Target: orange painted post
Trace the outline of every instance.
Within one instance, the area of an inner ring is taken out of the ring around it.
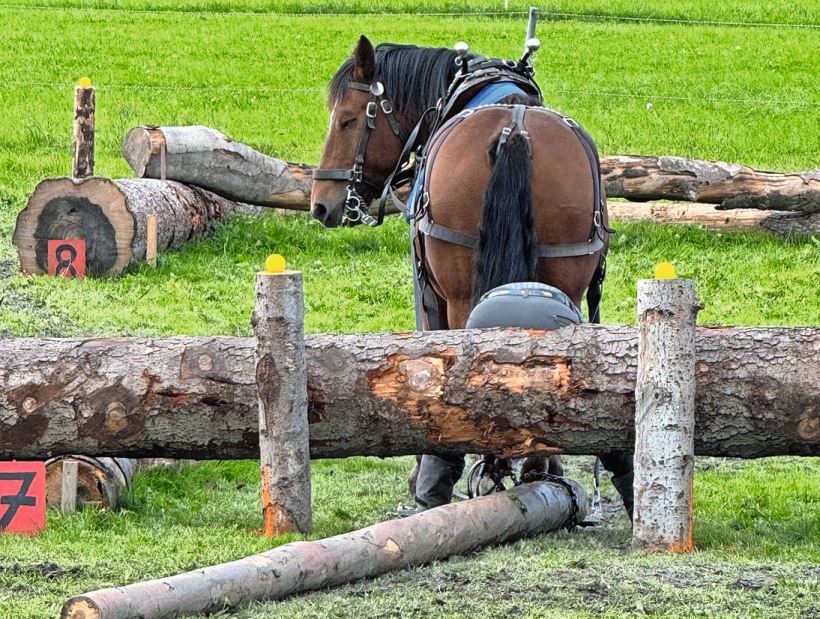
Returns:
[[[693,550],[693,493],[695,406],[695,326],[697,313],[702,307],[696,297],[694,281],[677,279],[674,266],[663,262],[655,271],[656,279],[638,281],[638,307],[639,327],[635,425],[636,429],[634,486],[635,496],[633,532],[633,544],[638,547],[662,552],[687,552]]]
[[[272,536],[295,532],[310,533],[312,526],[311,489],[310,474],[307,387],[304,330],[304,304],[301,272],[285,270],[284,258],[271,256],[266,262],[266,270],[256,275],[256,301],[252,321],[256,338],[256,378],[259,408],[259,433],[264,535]]]

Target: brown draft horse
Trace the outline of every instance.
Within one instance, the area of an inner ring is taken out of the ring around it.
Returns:
[[[539,258],[537,246],[589,243],[594,221],[595,181],[589,157],[577,135],[563,117],[541,107],[528,107],[522,123],[529,136],[513,133],[503,150],[497,148],[502,129],[510,125],[510,106],[496,105],[483,108],[461,120],[437,148],[436,158],[427,164],[428,218],[443,227],[478,237],[477,250],[431,236],[424,236],[424,267],[442,308],[439,328],[463,329],[477,298],[498,285],[518,281],[540,281],[564,291],[577,307],[602,266],[606,250],[606,213],[603,199],[600,227],[604,247],[591,254]],[[399,159],[405,139],[426,112],[444,96],[457,71],[456,53],[450,49],[384,44],[375,49],[364,35],[349,58],[334,76],[329,87],[330,126],[311,197],[311,214],[329,228],[339,226],[352,198],[367,204],[378,196]],[[631,458],[612,454],[602,458],[605,467],[620,476],[631,475]],[[501,103],[539,103],[515,94]],[[422,125],[418,143],[425,144],[430,137]]]

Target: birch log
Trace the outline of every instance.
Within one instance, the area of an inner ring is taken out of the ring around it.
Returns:
[[[533,453],[595,454],[634,448],[634,421],[638,331],[629,327],[581,325],[544,333],[521,330],[453,331],[404,334],[319,335],[306,337],[307,384],[311,458],[331,458],[358,455],[392,456],[420,453],[498,453],[512,456]],[[258,458],[258,416],[253,339],[231,338],[110,339],[0,339],[0,458],[39,459],[67,453],[129,457],[168,457],[202,459]],[[750,458],[779,455],[820,455],[820,328],[698,328],[697,333],[696,454]]]
[[[165,578],[91,592],[68,600],[62,610],[61,619],[158,619],[219,611],[256,601],[281,599],[292,594],[335,586],[473,551],[480,548],[560,529],[573,519],[573,502],[565,487],[554,482],[535,482],[518,486],[508,491],[439,507],[403,519],[386,521],[361,530],[316,541],[291,543],[250,557]],[[576,482],[568,480],[577,498],[578,520],[585,518],[587,500],[584,489]]]
[[[695,412],[695,322],[700,306],[696,298],[694,281],[679,279],[659,279],[638,281],[638,303],[639,331],[635,421],[636,435],[634,458],[634,503],[633,544],[647,549],[686,553],[693,549],[692,525],[693,503]]]
[[[13,238],[18,253],[22,272],[29,274],[41,274],[47,271],[47,244],[49,239],[82,239],[86,241],[87,273],[97,276],[119,275],[129,264],[145,260],[146,254],[148,215],[155,214],[157,219],[157,241],[159,250],[175,248],[207,234],[215,222],[237,212],[256,212],[253,208],[238,204],[202,189],[178,183],[147,179],[112,180],[98,177],[78,181],[68,178],[48,179],[39,184],[18,216]]]
[[[310,533],[312,522],[307,388],[304,333],[304,303],[301,272],[287,271],[282,273],[258,273],[256,277],[256,300],[252,320],[256,338],[255,373],[258,390],[260,459],[262,487],[263,534],[270,537],[293,532]]]
[[[211,128],[200,126],[167,127],[144,126],[131,129],[124,142],[123,155],[139,177],[162,178],[161,158],[164,147],[166,156],[165,171],[168,179],[197,185],[237,201],[287,209],[309,211],[312,166],[290,163],[263,154]],[[642,201],[653,200],[675,200],[718,204],[722,208],[769,209],[820,213],[820,169],[788,174],[758,171],[743,165],[685,159],[676,157],[604,156],[600,160],[608,197]],[[392,204],[388,204],[389,213],[398,213]]]

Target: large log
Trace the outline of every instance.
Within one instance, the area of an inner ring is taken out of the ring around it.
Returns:
[[[791,212],[750,209],[721,210],[714,205],[682,202],[632,202],[608,201],[608,211],[611,219],[617,221],[639,221],[646,220],[662,224],[679,224],[696,225],[707,229],[721,231],[763,230],[784,236],[799,234],[820,234],[820,213]]]
[[[820,213],[820,169],[790,174],[759,171],[740,164],[691,160],[678,157],[626,156],[608,156],[602,158],[601,163],[607,196],[641,201],[656,200],[676,200],[717,204],[723,209],[763,209]]]
[[[131,129],[124,142],[123,154],[137,175],[152,178],[162,178],[164,148],[166,178],[200,186],[237,201],[287,209],[309,210],[312,166],[289,163],[263,154],[213,129],[202,126],[167,127],[144,126]],[[721,208],[768,209],[820,213],[820,170],[789,174],[758,171],[743,165],[663,157],[604,156],[601,162],[608,197],[643,201],[652,200],[676,200],[719,204]],[[389,204],[389,212],[399,212]]]
[[[576,496],[574,503],[565,486],[554,482],[538,482],[522,485],[505,492],[442,506],[402,519],[383,522],[364,529],[316,541],[294,542],[250,557],[165,578],[91,592],[68,600],[62,610],[61,619],[159,619],[219,611],[256,601],[281,599],[292,594],[335,586],[409,567],[421,565],[488,546],[556,530],[586,516],[586,495],[579,483],[567,480]]]
[[[633,449],[637,340],[635,328],[580,325],[545,333],[521,330],[457,331],[403,334],[322,335],[306,337],[311,458],[327,458],[361,455],[391,456],[420,453],[553,453],[592,454]],[[258,420],[253,339],[231,338],[109,339],[0,339],[0,458],[39,459],[66,453],[130,457],[169,457],[203,459],[258,458]],[[699,328],[697,332],[696,454],[753,458],[780,455],[820,455],[820,328]]]
[[[157,249],[162,250],[175,248],[207,234],[215,222],[235,212],[256,212],[254,208],[238,204],[205,190],[176,182],[147,179],[110,180],[99,176],[82,180],[66,178],[47,179],[38,184],[24,210],[19,213],[12,241],[17,248],[22,272],[29,274],[40,274],[47,271],[47,247],[49,239],[81,239],[86,241],[87,273],[98,276],[119,275],[129,264],[146,259],[147,216],[155,213],[157,220]]]
[[[123,143],[122,154],[138,176],[149,178],[166,178],[203,187],[233,200],[264,206],[308,211],[312,181],[311,167],[287,162],[266,155],[211,128],[203,126],[164,127],[140,126],[129,131]]]

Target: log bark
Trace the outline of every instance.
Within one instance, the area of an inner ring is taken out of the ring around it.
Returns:
[[[656,200],[676,200],[717,204],[722,209],[763,209],[820,213],[820,170],[789,174],[760,171],[738,164],[683,159],[678,157],[622,156],[602,157],[601,163],[607,196],[641,201]]]
[[[95,94],[96,90],[93,86],[85,87],[77,86],[75,90],[74,122],[73,131],[74,152],[72,176],[78,179],[94,176],[95,154]]]
[[[301,272],[286,271],[282,273],[258,273],[256,277],[256,300],[252,320],[256,338],[255,373],[258,390],[260,459],[262,488],[263,534],[270,537],[292,532],[309,533],[312,528],[312,519],[307,388],[304,333],[304,303]]]
[[[311,458],[331,458],[358,455],[394,456],[421,453],[497,453],[513,456],[531,453],[593,454],[633,449],[637,340],[635,328],[580,325],[545,333],[521,330],[457,331],[404,334],[323,335],[306,337]],[[61,454],[208,459],[258,458],[258,417],[253,338],[21,339],[0,339],[0,459],[42,459]],[[820,328],[698,328],[695,454],[749,458],[779,455],[820,455]]]
[[[82,239],[86,241],[87,273],[97,276],[119,275],[129,264],[145,260],[147,239],[147,216],[154,213],[157,218],[159,251],[175,248],[209,233],[214,223],[236,212],[256,212],[255,208],[240,205],[202,189],[173,182],[145,179],[110,180],[99,176],[79,181],[67,178],[49,179],[41,182],[30,197],[26,207],[18,216],[13,239],[18,252],[22,272],[29,274],[41,274],[47,271],[47,243],[49,239]]]
[[[161,156],[165,148],[165,171],[168,179],[197,185],[234,200],[265,206],[309,211],[312,166],[290,163],[267,156],[210,128],[201,126],[165,127],[144,126],[131,129],[124,142],[123,155],[139,177],[162,178]],[[652,200],[676,200],[719,204],[721,208],[768,209],[820,213],[820,169],[791,174],[758,171],[743,165],[691,160],[675,157],[607,156],[601,160],[607,196],[643,201]],[[388,213],[398,213],[393,204],[388,204]]]
[[[409,567],[421,565],[488,546],[560,529],[573,518],[572,500],[565,487],[554,482],[534,482],[516,487],[508,491],[439,507],[403,519],[384,522],[356,531],[313,542],[295,542],[246,558],[166,578],[92,592],[68,600],[62,610],[62,619],[155,619],[213,612],[255,601],[281,599],[292,594],[335,586]],[[578,521],[585,517],[587,496],[579,483],[568,480],[577,497]]]
[[[694,281],[668,278],[664,280],[639,280],[638,285],[639,334],[635,424],[633,545],[647,549],[674,552],[687,552],[693,550],[693,500],[695,409],[695,320],[701,306],[696,298]]]
[[[217,130],[202,126],[166,127],[140,126],[128,131],[121,152],[138,177],[161,178],[163,148],[165,152],[165,178],[200,186],[232,200],[264,206],[308,211],[312,181],[310,166],[289,163],[263,154],[244,144],[235,141]]]
[[[714,205],[680,202],[651,202],[641,203],[608,201],[608,211],[611,219],[618,221],[637,221],[646,220],[662,224],[681,224],[696,225],[707,229],[721,231],[755,230],[765,230],[783,236],[789,236],[797,234],[820,234],[820,213],[810,213],[775,211],[748,209],[720,210]]]
[[[46,501],[48,507],[60,507],[62,500],[62,488],[63,466],[68,462],[74,462],[78,465],[77,488],[77,506],[90,505],[105,509],[117,509],[120,505],[121,498],[130,486],[134,474],[137,468],[137,460],[123,458],[93,457],[82,455],[68,455],[49,459],[46,463]]]

